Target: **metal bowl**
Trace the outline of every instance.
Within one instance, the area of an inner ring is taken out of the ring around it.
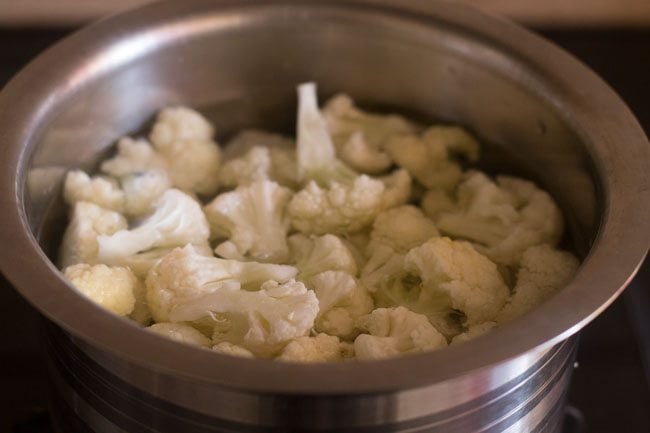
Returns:
[[[2,210],[0,265],[4,274],[45,317],[44,336],[50,370],[59,398],[54,401],[63,431],[129,432],[338,431],[382,432],[557,431],[575,349],[575,334],[613,301],[633,276],[648,248],[650,232],[648,209],[650,195],[648,142],[635,118],[611,89],[582,64],[553,45],[515,25],[451,3],[377,0],[333,1],[227,1],[193,0],[158,3],[90,25],[38,57],[5,88],[0,97],[0,205]],[[324,95],[343,90],[365,105],[411,113],[422,118],[464,124],[486,142],[486,168],[530,175],[552,192],[565,212],[572,244],[584,260],[573,282],[530,314],[474,341],[435,352],[379,362],[305,365],[233,358],[169,342],[100,309],[70,288],[53,264],[66,215],[59,196],[62,177],[69,168],[93,169],[117,137],[141,129],[161,107],[181,103],[198,108],[215,122],[222,138],[248,125],[289,131],[294,116],[296,83],[314,79]]]

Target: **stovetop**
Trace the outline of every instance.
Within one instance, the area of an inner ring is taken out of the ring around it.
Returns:
[[[641,269],[638,276],[614,304],[583,330],[566,413],[565,432],[598,433],[623,432],[650,432],[650,259]],[[21,298],[0,274],[0,432],[19,433],[51,433],[47,408],[47,385],[38,345],[38,314]],[[635,113],[646,131],[650,130],[650,30],[605,29],[601,30],[577,30],[545,31],[541,33],[573,53],[600,74],[622,97]],[[68,33],[69,29],[0,29],[0,87],[18,70],[39,52]]]

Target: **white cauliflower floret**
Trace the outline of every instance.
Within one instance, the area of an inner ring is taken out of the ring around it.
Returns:
[[[125,316],[132,312],[136,301],[134,294],[140,284],[139,280],[128,268],[120,267],[111,267],[101,264],[94,265],[86,264],[75,264],[64,269],[64,277],[82,294],[100,306],[120,316]]]
[[[255,358],[254,354],[248,350],[240,346],[230,343],[226,341],[222,341],[217,344],[212,346],[212,350],[219,353],[227,355],[245,358]]]
[[[385,145],[387,151],[396,164],[408,170],[411,175],[428,188],[440,188],[450,191],[455,187],[462,177],[462,167],[451,158],[457,155],[462,156],[472,162],[477,161],[479,156],[479,144],[471,135],[461,128],[453,126],[434,126],[429,128],[420,136],[409,134],[392,136]]]
[[[149,142],[143,139],[136,140],[129,137],[124,137],[117,142],[117,154],[112,158],[105,161],[101,164],[101,171],[110,175],[116,178],[120,178],[134,174],[141,173],[151,170],[161,169],[165,169],[166,165],[164,160],[152,147]]]
[[[386,170],[392,165],[392,160],[383,148],[386,141],[389,137],[396,134],[413,133],[417,131],[417,127],[402,117],[395,115],[381,115],[368,113],[356,108],[350,96],[339,94],[330,99],[325,105],[322,111],[333,141],[342,160],[353,168],[365,173],[376,174]]]
[[[355,323],[360,316],[367,314],[374,308],[374,303],[366,289],[347,273],[339,271],[326,271],[315,276],[311,279],[319,304],[319,313],[314,327],[317,331],[347,339],[354,338],[358,333]]]
[[[231,140],[227,144],[222,155],[226,163],[222,167],[222,172],[226,169],[225,165],[232,160],[239,159],[256,147],[268,148],[269,152],[270,160],[269,176],[268,178],[282,185],[295,189],[300,185],[300,179],[298,173],[296,151],[296,144],[293,139],[282,135],[260,130],[244,130],[240,132]]]
[[[338,270],[346,272],[351,275],[356,276],[358,271],[355,259],[350,251],[339,237],[329,234],[322,236],[308,236],[301,234],[296,234],[288,238],[288,242],[290,249],[292,258],[299,270],[298,279],[309,286],[311,278],[315,275],[328,270]]]
[[[165,108],[159,113],[150,134],[150,140],[157,151],[165,160],[167,168],[174,185],[183,190],[205,195],[214,194],[218,188],[218,175],[220,160],[220,150],[217,144],[212,139],[214,132],[212,125],[197,112],[185,107]]]
[[[522,315],[531,310],[569,282],[577,270],[579,262],[572,254],[564,251],[556,250],[548,245],[539,245],[526,250],[522,257],[517,275],[517,281],[512,296],[496,318],[499,323],[510,321]]]
[[[476,338],[496,328],[497,324],[498,323],[490,321],[474,325],[464,332],[458,335],[453,338],[450,344],[452,345],[462,343]]]
[[[133,293],[135,300],[133,311],[129,314],[129,318],[140,324],[145,326],[149,325],[152,320],[152,316],[146,300],[146,289],[140,276],[133,272],[133,273],[138,279],[138,284],[133,289]]]
[[[286,206],[292,195],[291,191],[271,181],[263,180],[247,186],[238,187],[236,190],[218,195],[214,200],[204,207],[205,212],[212,229],[214,235],[218,237],[226,237],[230,239],[217,247],[216,252],[223,257],[241,259],[245,256],[261,261],[272,262],[286,262],[289,257],[289,251],[286,240],[289,224],[285,211]]]
[[[125,199],[124,208],[124,213],[130,216],[137,217],[147,214],[151,211],[155,203],[167,189],[171,188],[172,184],[170,179],[166,171],[158,169],[154,169],[148,171],[124,176],[120,180]]]
[[[266,281],[271,280],[285,282],[295,277],[299,270],[290,266],[228,260],[202,255],[194,246],[189,245],[182,248],[178,248],[166,255],[151,268],[146,279],[147,295],[147,302],[156,321],[168,321],[170,312],[174,307],[196,299],[227,286],[234,290],[242,287],[247,290],[257,290]]]
[[[334,362],[349,358],[350,347],[344,343],[341,343],[337,337],[325,334],[319,334],[315,336],[304,336],[296,338],[287,344],[276,359],[281,361],[307,363],[322,362]]]
[[[302,283],[291,280],[283,284],[273,281],[266,281],[258,291],[248,291],[222,285],[210,293],[193,300],[176,304],[170,312],[170,320],[175,321],[193,321],[206,317],[215,316],[215,320],[221,322],[215,329],[214,341],[228,341],[241,346],[259,356],[266,357],[273,356],[284,344],[293,339],[308,334],[314,323],[318,310],[318,300],[313,291],[307,290]]]
[[[202,347],[209,347],[211,344],[211,340],[190,325],[179,323],[166,323],[157,323],[146,328],[147,330],[175,341],[185,344]]]
[[[539,189],[531,182],[521,179],[499,176],[496,183],[480,172],[473,172],[458,186],[458,201],[456,210],[441,213],[436,220],[437,227],[446,234],[474,241],[480,244],[477,248],[497,263],[508,265],[516,265],[524,252],[528,247],[544,243],[555,245],[559,241],[563,228],[563,222],[561,212],[549,194]]]
[[[108,178],[100,177],[91,177],[81,170],[74,170],[67,173],[64,185],[63,195],[67,204],[73,206],[76,202],[83,201],[94,203],[101,207],[123,213],[125,201],[124,193],[119,187],[116,181]]]
[[[209,237],[209,226],[199,203],[187,194],[175,189],[170,189],[165,192],[156,203],[154,212],[143,220],[138,226],[130,230],[121,230],[111,235],[100,235],[97,239],[99,248],[98,253],[98,258],[101,262],[109,264],[124,264],[129,257],[152,248],[182,246],[188,244],[199,244],[207,242]]]
[[[410,190],[410,178],[407,185],[403,181],[403,175],[393,175],[389,181],[397,181],[388,186],[380,180],[363,175],[357,177],[350,186],[334,182],[328,189],[321,188],[314,182],[308,183],[306,187],[294,195],[288,207],[288,213],[294,228],[302,233],[311,234],[339,234],[352,233],[363,229],[371,224],[379,212],[390,207],[402,204],[408,197],[408,193],[404,194],[405,189]]]
[[[420,206],[426,216],[434,220],[442,213],[455,210],[456,208],[454,201],[448,192],[442,189],[430,189],[425,192],[420,202]]]
[[[375,292],[380,288],[385,287],[390,284],[403,269],[405,255],[397,253],[394,249],[384,244],[380,244],[373,248],[372,253],[361,272],[361,281],[371,292]]]
[[[270,179],[271,163],[271,156],[269,148],[257,146],[252,148],[244,155],[238,158],[229,160],[223,163],[219,172],[219,183],[221,187],[229,187],[246,186],[259,181]]]
[[[426,316],[412,312],[402,306],[396,308],[378,308],[370,314],[359,318],[356,324],[360,329],[369,333],[359,335],[354,342],[354,348],[357,359],[364,360],[383,359],[409,353],[414,353],[433,350],[447,346],[447,339],[431,325]]]
[[[439,235],[434,223],[423,214],[421,210],[414,206],[409,205],[405,205],[386,210],[379,214],[374,221],[371,235],[371,240],[368,246],[368,251],[372,252],[379,244],[390,246],[395,252],[405,253],[415,247],[420,245],[432,237]]]
[[[451,307],[464,313],[466,317],[466,325],[470,326],[494,319],[507,300],[509,291],[494,263],[474,249],[470,243],[461,241],[454,241],[448,238],[433,238],[420,246],[411,250],[406,256],[404,262],[405,271],[419,276],[426,291],[445,295],[450,298]]]
[[[98,244],[97,239],[99,235],[111,235],[128,227],[127,220],[119,213],[105,209],[93,203],[80,201],[75,203],[73,209],[70,221],[64,233],[59,258],[62,269],[74,264],[80,263],[97,264]]]
[[[308,181],[314,181],[322,186],[327,186],[333,183],[349,184],[357,177],[357,173],[337,159],[334,146],[325,121],[319,110],[317,100],[315,83],[305,83],[298,86],[298,95],[297,146],[298,173],[301,180]]]

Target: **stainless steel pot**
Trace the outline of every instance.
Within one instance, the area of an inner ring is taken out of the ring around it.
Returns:
[[[648,248],[650,232],[648,206],[650,195],[648,141],[630,111],[600,79],[569,55],[516,25],[483,15],[467,7],[436,2],[373,0],[339,1],[224,1],[192,0],[156,4],[94,24],[47,51],[19,74],[0,95],[0,205],[3,210],[1,269],[27,299],[47,317],[43,337],[58,398],[54,401],[63,431],[128,432],[288,432],[298,431],[381,432],[558,431],[575,349],[575,333],[611,303],[634,274]],[[244,126],[290,129],[295,110],[295,84],[315,79],[324,95],[345,90],[364,104],[467,125],[486,142],[485,168],[532,175],[555,195],[566,213],[571,242],[585,260],[571,284],[529,315],[474,341],[436,352],[365,364],[299,365],[227,357],[180,345],[149,334],[128,321],[112,316],[70,289],[53,265],[66,213],[59,197],[62,175],[73,166],[91,170],[117,137],[140,129],[160,107],[181,102],[199,108],[216,122],[222,137]]]

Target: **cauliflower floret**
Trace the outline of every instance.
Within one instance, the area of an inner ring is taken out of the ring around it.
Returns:
[[[301,180],[314,181],[322,186],[327,186],[333,183],[348,184],[355,180],[357,173],[337,159],[332,141],[325,120],[319,111],[316,92],[316,85],[312,83],[305,83],[298,86],[298,95],[297,146],[298,173]]]
[[[150,140],[157,151],[165,160],[167,168],[174,185],[183,190],[205,195],[214,194],[218,188],[218,175],[220,160],[220,150],[217,144],[212,139],[214,132],[212,125],[197,112],[185,107],[164,108],[158,115],[150,135]]]
[[[409,251],[404,260],[404,268],[406,272],[418,275],[422,282],[422,286],[426,291],[444,295],[449,297],[452,308],[460,311],[466,315],[466,325],[470,326],[494,319],[507,300],[509,292],[495,264],[474,249],[470,243],[462,241],[454,241],[448,238],[433,238],[422,245]]]
[[[263,180],[247,186],[238,187],[235,191],[221,194],[208,204],[204,209],[214,235],[218,237],[230,237],[227,241],[217,247],[216,253],[224,257],[238,259],[248,256],[256,260],[270,262],[286,262],[290,256],[286,238],[289,227],[289,222],[285,214],[285,208],[292,195],[291,191],[271,181]]]
[[[386,210],[379,214],[374,222],[371,234],[371,240],[368,246],[368,251],[372,252],[379,244],[390,246],[395,252],[405,253],[415,247],[420,245],[432,237],[439,235],[434,223],[423,214],[421,210],[414,206],[408,205],[404,205]]]
[[[205,336],[200,332],[189,325],[180,323],[157,323],[146,328],[147,330],[175,341],[185,344],[202,347],[209,347],[211,344],[211,340]]]
[[[433,350],[447,346],[447,339],[430,324],[426,316],[412,312],[402,306],[396,308],[378,308],[368,315],[360,317],[357,321],[357,326],[371,335],[361,334],[354,340],[354,348],[357,359],[364,360],[383,359],[409,353],[414,353]]]
[[[452,211],[456,209],[456,206],[452,198],[449,193],[442,189],[432,189],[425,192],[420,202],[420,206],[426,215],[428,217],[434,220],[442,213]]]
[[[495,262],[506,265],[516,265],[524,252],[528,247],[545,243],[556,245],[560,238],[563,228],[563,222],[561,212],[549,194],[539,189],[531,182],[521,179],[503,176],[497,177],[496,183],[480,172],[473,172],[459,185],[457,210],[441,213],[436,220],[436,224],[440,231],[446,234],[478,242],[477,249]]]
[[[276,359],[281,361],[307,363],[322,362],[337,362],[350,357],[349,353],[350,349],[348,345],[339,341],[338,337],[325,334],[319,334],[315,336],[304,336],[296,338],[287,344]]]
[[[171,181],[166,171],[158,169],[154,169],[143,172],[124,176],[120,180],[125,200],[124,213],[130,216],[137,217],[144,215],[150,212],[154,206],[155,202],[161,197],[164,192],[172,186]]]
[[[67,204],[72,205],[80,201],[92,202],[104,208],[123,213],[125,201],[124,193],[116,182],[112,179],[100,177],[91,177],[81,170],[74,170],[67,173],[64,185],[64,198]]]
[[[404,194],[405,190],[410,188],[410,177],[406,185],[403,176],[405,172],[391,176],[386,182],[363,175],[357,177],[350,186],[334,182],[328,189],[321,188],[314,182],[309,182],[305,188],[294,195],[288,206],[288,213],[294,228],[302,233],[311,234],[340,234],[351,233],[362,230],[373,222],[378,213],[387,208],[401,204],[408,198],[408,193]]]
[[[271,154],[267,147],[257,146],[250,149],[246,154],[241,157],[229,160],[223,163],[219,172],[219,182],[221,187],[228,187],[246,186],[259,181],[270,179],[271,163]]]
[[[183,248],[176,248],[170,253],[166,255],[151,268],[146,279],[147,295],[147,302],[156,321],[168,321],[170,312],[174,307],[198,298],[227,286],[235,290],[241,287],[248,290],[256,290],[266,281],[271,280],[285,282],[295,277],[299,270],[290,266],[228,260],[202,255],[194,246],[188,245]]]
[[[517,273],[517,281],[512,296],[496,318],[497,322],[502,323],[512,320],[531,310],[559,289],[565,286],[571,280],[577,269],[580,262],[570,253],[554,249],[548,245],[539,245],[526,250],[522,257],[519,269]]]
[[[134,272],[134,274],[138,279],[138,284],[133,289],[133,293],[135,301],[133,311],[129,314],[129,318],[142,325],[146,326],[150,324],[152,320],[152,316],[146,300],[146,289],[143,283],[141,277]]]
[[[391,135],[417,132],[417,127],[402,117],[395,115],[382,115],[367,113],[357,108],[350,97],[343,94],[339,94],[330,99],[325,105],[322,112],[337,150],[343,161],[359,171],[371,174],[376,174],[386,170],[392,165],[392,161],[383,148],[385,142]]]
[[[120,316],[125,316],[132,312],[136,301],[134,294],[140,284],[139,280],[128,268],[120,267],[109,267],[103,264],[91,265],[82,263],[67,267],[64,271],[65,278],[82,294],[104,308]]]
[[[471,135],[461,128],[452,126],[434,126],[429,128],[420,136],[409,134],[391,136],[384,147],[396,164],[408,170],[411,175],[428,188],[441,188],[449,191],[453,190],[462,177],[462,167],[450,158],[455,155],[463,156],[473,163],[479,158],[479,144]]]
[[[491,321],[478,324],[472,326],[466,331],[458,335],[453,338],[450,344],[452,345],[461,343],[466,342],[487,333],[497,327],[497,323]]]
[[[258,180],[269,179],[295,190],[300,184],[297,167],[295,142],[291,139],[278,134],[254,130],[245,130],[236,135],[226,146],[223,155],[225,161],[220,168],[220,186],[225,187],[234,187],[251,183]]]
[[[101,164],[101,171],[110,175],[116,178],[120,178],[131,175],[146,172],[150,170],[156,170],[165,169],[166,165],[165,161],[152,147],[146,140],[142,139],[135,140],[129,137],[124,137],[117,142],[117,154],[112,158],[105,161]]]
[[[361,272],[361,282],[372,292],[376,292],[379,288],[387,286],[403,269],[405,255],[398,253],[389,246],[383,244],[379,244],[374,248],[367,262]]]
[[[166,247],[162,248],[155,248],[130,256],[123,257],[122,266],[127,266],[133,271],[135,275],[142,279],[146,279],[149,271],[153,266],[165,256],[173,251],[176,247]],[[214,257],[214,255],[211,247],[208,242],[201,244],[191,244],[197,254],[207,257]]]
[[[199,244],[207,242],[209,237],[209,226],[198,202],[186,194],[176,189],[170,189],[165,192],[156,203],[154,212],[143,220],[141,224],[130,230],[121,230],[111,235],[100,235],[97,239],[98,247],[98,258],[101,262],[109,264],[124,264],[129,257],[152,248],[182,246],[186,244]]]
[[[191,321],[218,315],[215,319],[221,323],[215,329],[214,341],[227,341],[242,346],[257,356],[268,357],[275,355],[287,342],[301,336],[308,334],[313,325],[319,309],[317,296],[301,283],[291,280],[283,284],[271,280],[264,283],[258,291],[248,291],[222,285],[216,287],[213,292],[192,300],[176,304],[172,309],[169,316],[172,321]]]
[[[355,259],[350,251],[339,237],[329,234],[320,237],[314,236],[308,236],[301,234],[296,234],[288,238],[291,255],[299,271],[297,279],[303,282],[309,286],[311,278],[315,275],[328,270],[338,270],[346,272],[351,275],[356,276],[358,271]]]
[[[111,235],[128,227],[126,219],[119,213],[105,209],[93,203],[81,201],[74,204],[70,222],[64,232],[59,258],[62,269],[74,264],[81,263],[93,264],[97,262],[98,246],[97,239],[99,235]]]
[[[255,358],[254,354],[248,350],[240,346],[230,343],[226,341],[222,341],[217,344],[212,346],[212,350],[219,353],[227,355],[245,358]]]
[[[315,330],[346,339],[353,339],[358,333],[355,323],[360,316],[367,314],[374,308],[374,303],[366,289],[347,273],[339,271],[327,271],[314,276],[311,281],[314,287],[314,291],[319,301],[319,312],[315,326]]]

